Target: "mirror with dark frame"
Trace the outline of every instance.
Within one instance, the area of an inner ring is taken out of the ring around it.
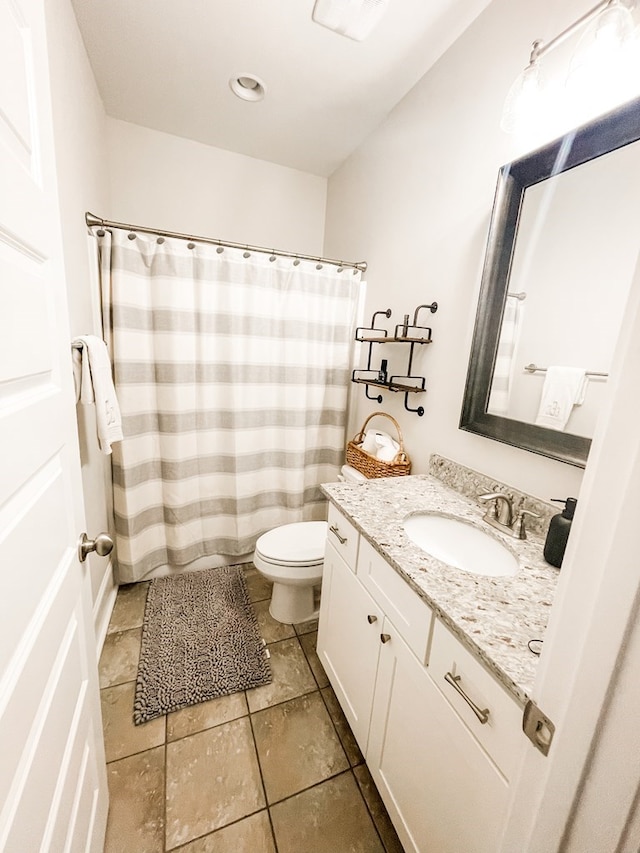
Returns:
[[[501,168],[498,176],[459,428],[581,467],[585,465],[640,246],[637,223],[640,219],[640,145],[630,145],[640,140],[640,98]],[[554,382],[562,371],[585,372],[581,393],[551,428],[540,412],[548,368],[552,365]]]

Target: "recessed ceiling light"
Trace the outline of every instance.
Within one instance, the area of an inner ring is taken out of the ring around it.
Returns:
[[[230,87],[236,96],[244,100],[251,101],[258,101],[264,98],[266,89],[263,82],[257,77],[251,74],[243,73],[229,80]]]

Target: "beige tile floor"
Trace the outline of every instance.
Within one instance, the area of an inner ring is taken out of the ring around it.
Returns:
[[[181,853],[402,853],[401,846],[316,653],[317,623],[289,626],[275,622],[268,613],[270,585],[249,565],[246,571],[247,584],[262,633],[270,648],[273,683],[190,707],[135,727],[131,718],[147,583],[120,587],[100,662],[100,681],[110,801],[106,853],[163,853],[175,850]]]

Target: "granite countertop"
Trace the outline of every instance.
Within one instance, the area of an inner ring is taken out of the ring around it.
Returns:
[[[518,540],[503,534],[481,520],[486,508],[450,488],[430,474],[413,476],[377,479],[364,484],[331,483],[322,485],[323,491],[386,560],[435,611],[452,631],[495,675],[518,701],[524,704],[531,695],[538,659],[527,647],[528,640],[543,638],[554,596],[559,572],[543,560],[543,538],[529,533],[527,540]],[[426,553],[410,540],[403,529],[402,522],[410,513],[427,510],[469,521],[502,542],[519,558],[521,569],[513,577],[490,577],[472,574],[449,566]]]

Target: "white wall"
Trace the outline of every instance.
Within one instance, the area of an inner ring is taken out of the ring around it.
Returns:
[[[441,307],[435,315],[426,314],[434,328],[434,343],[417,355],[414,372],[426,374],[428,391],[418,399],[426,407],[423,419],[404,411],[402,397],[385,392],[383,407],[365,400],[362,386],[355,387],[351,424],[355,431],[369,412],[383,408],[400,420],[415,472],[425,471],[430,453],[438,452],[544,499],[577,494],[583,474],[580,469],[461,431],[458,427],[486,239],[499,166],[524,153],[527,145],[500,132],[499,121],[505,96],[518,71],[527,63],[531,42],[536,38],[551,38],[585,11],[579,0],[562,3],[546,0],[533,4],[524,0],[495,0],[392,112],[387,120],[329,180],[325,250],[331,257],[365,258],[369,263],[366,321],[376,309],[393,308],[392,322],[399,322],[419,304],[436,300]]]
[[[111,218],[119,221],[268,247],[273,247],[308,254],[321,254],[323,243],[327,179],[110,118],[108,122],[109,166],[111,186]]]
[[[84,214],[87,209],[108,209],[105,132],[106,117],[69,0],[46,0],[46,6],[55,143],[58,174],[60,212],[72,336],[83,334],[101,334],[98,295],[91,285],[92,273]],[[87,532],[90,537],[113,528],[110,498],[110,463],[97,446],[94,407],[78,406],[80,448]],[[114,591],[110,560],[91,554],[86,564],[90,572],[94,606],[94,617],[99,649],[110,612]]]

